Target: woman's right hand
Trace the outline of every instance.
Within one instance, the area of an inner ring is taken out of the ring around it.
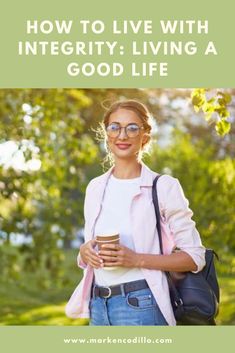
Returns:
[[[102,259],[94,249],[97,243],[96,244],[96,240],[91,240],[86,243],[82,244],[80,247],[80,254],[82,261],[88,265],[92,266],[92,267],[97,269],[103,266],[103,261]]]

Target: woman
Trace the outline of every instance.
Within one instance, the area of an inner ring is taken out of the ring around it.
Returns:
[[[84,207],[85,219],[85,243],[81,246],[77,264],[84,269],[84,277],[67,305],[66,312],[69,317],[90,317],[90,325],[176,325],[170,301],[168,285],[164,271],[188,271],[197,272],[201,270],[205,264],[205,250],[201,243],[200,237],[191,218],[192,212],[188,207],[188,202],[177,179],[167,175],[162,176],[158,182],[158,193],[161,216],[161,222],[164,250],[164,255],[160,255],[158,235],[156,228],[156,221],[152,199],[152,184],[156,174],[147,167],[141,160],[142,154],[150,142],[151,125],[149,112],[145,106],[137,101],[127,100],[114,103],[105,114],[103,122],[107,147],[113,158],[113,167],[106,173],[92,180],[87,187]],[[96,235],[112,233],[111,229],[117,229],[120,235],[120,244],[111,244],[103,245],[101,250],[97,251]],[[76,300],[80,302],[74,312],[72,303]],[[176,246],[180,251],[172,252]]]

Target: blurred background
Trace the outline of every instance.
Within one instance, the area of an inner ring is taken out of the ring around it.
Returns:
[[[137,99],[146,104],[153,115],[153,140],[151,154],[145,156],[144,161],[150,168],[158,172],[172,175],[180,180],[194,214],[194,218],[205,246],[212,248],[219,254],[220,261],[216,263],[221,290],[221,299],[220,312],[217,319],[218,325],[235,325],[235,127],[235,89],[219,90],[203,90],[167,89],[9,89],[0,91],[0,325],[86,325],[88,320],[71,320],[65,317],[64,306],[81,278],[81,270],[77,268],[76,257],[83,239],[83,203],[86,186],[90,179],[104,172],[109,166],[103,166],[102,161],[105,155],[103,143],[97,141],[95,131],[102,118],[105,108],[118,99]]]

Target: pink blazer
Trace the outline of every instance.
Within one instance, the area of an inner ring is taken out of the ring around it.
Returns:
[[[164,252],[166,254],[170,254],[174,246],[178,247],[189,254],[193,259],[197,266],[197,272],[203,268],[205,264],[205,248],[202,246],[200,236],[195,226],[195,222],[191,218],[194,213],[190,210],[188,201],[185,197],[179,181],[175,178],[168,175],[163,175],[159,180],[157,184],[159,202],[161,217],[161,222]],[[157,174],[149,169],[143,162],[142,164],[140,186],[136,186],[136,191],[133,198],[130,216],[132,220],[135,249],[137,253],[159,254],[160,253],[155,214],[152,199],[152,186],[153,180]],[[95,178],[88,184],[86,192],[84,209],[85,223],[85,243],[94,237],[94,229],[95,223],[99,215],[106,185],[113,168],[112,168],[104,174]],[[75,318],[89,318],[89,307],[91,287],[94,275],[93,268],[84,264],[78,254],[78,266],[84,269],[84,273],[83,278],[75,290],[66,306],[65,312],[68,317]],[[151,270],[142,268],[142,272],[165,318],[169,325],[174,325],[176,324],[170,301],[168,285],[164,272],[157,270]]]

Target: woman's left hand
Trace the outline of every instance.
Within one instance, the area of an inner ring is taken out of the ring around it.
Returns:
[[[132,268],[137,267],[138,259],[138,254],[136,253],[132,250],[122,245],[116,244],[104,244],[106,245],[102,245],[102,250],[99,251],[99,255],[105,262],[104,266],[107,267],[112,267],[116,266]]]

